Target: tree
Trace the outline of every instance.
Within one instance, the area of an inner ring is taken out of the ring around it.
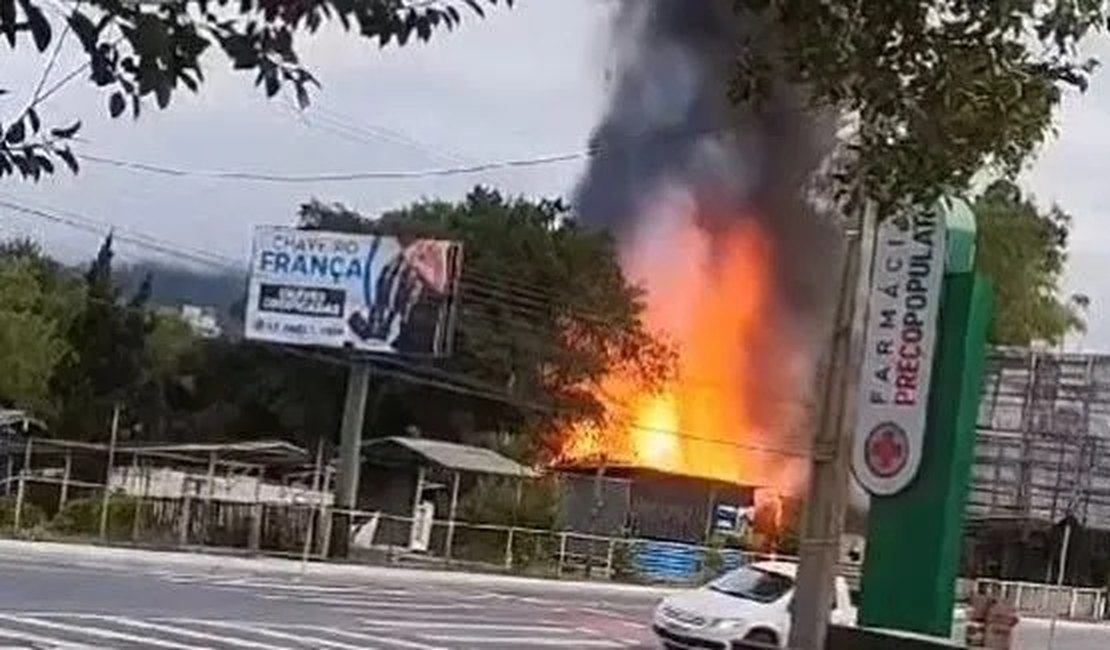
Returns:
[[[301,208],[301,224],[303,228],[398,235],[402,237],[443,237],[463,242],[464,258],[454,354],[430,367],[404,363],[399,369],[425,373],[457,388],[451,391],[410,385],[402,378],[392,384],[382,405],[381,422],[396,429],[412,424],[430,432],[466,432],[516,430],[528,427],[536,430],[585,415],[600,417],[604,411],[588,386],[618,364],[635,364],[648,380],[663,381],[673,368],[673,352],[644,328],[641,319],[643,308],[641,291],[627,282],[622,274],[611,239],[607,235],[578,227],[564,204],[558,201],[535,201],[506,197],[495,191],[478,186],[462,202],[426,201],[372,220],[339,206],[312,202]],[[383,367],[398,369],[397,363],[386,359]],[[426,408],[432,398],[438,408]]]
[[[481,17],[484,5],[497,5],[499,0],[297,0],[243,0],[234,3],[227,0],[95,0],[63,4],[60,10],[40,0],[0,0],[0,34],[12,49],[33,45],[46,59],[42,76],[23,111],[4,120],[0,142],[0,177],[15,174],[34,179],[54,172],[56,160],[62,162],[76,174],[79,162],[69,146],[80,129],[80,122],[45,130],[38,110],[54,89],[44,87],[67,36],[72,33],[86,54],[89,80],[107,93],[107,109],[114,118],[129,110],[136,118],[151,97],[163,109],[182,87],[197,93],[204,80],[200,57],[216,45],[235,69],[254,73],[254,81],[271,97],[290,85],[302,107],[309,103],[309,88],[319,83],[301,64],[297,51],[297,37],[315,33],[328,22],[336,22],[346,31],[377,42],[382,48],[392,43],[402,46],[414,38],[427,42],[437,28],[452,29],[463,20],[458,5],[465,5]],[[65,26],[59,30],[46,15],[45,7],[64,13]]]
[[[143,352],[141,376],[138,380],[132,410],[135,419],[140,425],[143,437],[149,440],[166,440],[169,436],[174,403],[181,399],[180,394],[189,392],[193,385],[192,378],[185,370],[188,360],[197,353],[198,341],[189,325],[174,313],[154,312],[150,316],[150,322]]]
[[[67,325],[66,314],[56,296],[51,294],[52,287],[40,279],[37,272],[41,257],[36,249],[24,247],[21,242],[0,253],[0,365],[4,370],[0,375],[0,404],[30,411],[42,417],[54,416],[57,405],[49,388],[57,366],[70,354],[70,347],[65,335]]]
[[[146,339],[152,328],[151,314],[145,308],[151,292],[151,278],[147,278],[131,298],[124,300],[113,281],[112,270],[112,235],[108,234],[85,275],[85,295],[80,314],[70,326],[67,336],[74,353],[56,376],[55,389],[65,402],[58,429],[65,436],[78,438],[101,435],[113,407],[131,402],[144,376],[146,357]]]
[[[896,2],[829,0],[741,0],[749,12],[767,12],[780,46],[772,50],[743,47],[735,71],[731,92],[738,101],[759,99],[775,81],[786,79],[808,87],[816,105],[859,115],[861,129],[857,160],[844,171],[848,181],[861,180],[865,194],[889,206],[907,200],[926,202],[945,190],[962,191],[985,165],[1013,175],[1051,132],[1053,114],[1066,89],[1085,89],[1096,62],[1081,56],[1077,46],[1083,38],[1104,28],[1109,15],[1105,1],[998,0],[986,3],[961,0],[908,0]],[[739,18],[751,24],[750,14]]]
[[[1047,211],[1040,211],[1031,198],[1023,195],[1020,189],[1009,181],[1001,180],[992,184],[975,200],[973,207],[978,223],[977,266],[994,281],[995,311],[989,340],[994,344],[1026,346],[1034,342],[1060,343],[1068,333],[1085,328],[1081,313],[1086,300],[1084,296],[1062,297],[1060,286],[1066,263],[1070,216],[1055,205]]]

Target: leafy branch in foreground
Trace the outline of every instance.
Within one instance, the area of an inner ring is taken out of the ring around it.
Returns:
[[[114,119],[128,112],[136,118],[151,97],[160,108],[167,107],[181,87],[198,93],[206,78],[199,59],[214,46],[223,52],[233,69],[254,73],[254,81],[270,98],[290,87],[302,108],[310,103],[310,88],[320,84],[301,63],[297,50],[299,36],[314,34],[328,22],[337,22],[345,31],[376,42],[382,47],[429,40],[437,30],[452,29],[463,21],[462,7],[484,17],[486,5],[512,5],[514,0],[238,0],[87,0],[64,4],[68,11],[53,8],[64,20],[64,28],[57,30],[36,0],[0,0],[0,37],[13,51],[30,44],[47,59],[40,81],[22,112],[0,124],[0,177],[14,175],[36,180],[55,171],[59,161],[76,174],[78,162],[68,146],[80,130],[80,121],[64,128],[44,129],[38,111],[44,101],[74,75],[87,73],[89,81],[107,93],[107,110]],[[71,32],[88,58],[83,66],[48,90],[43,89],[64,42]]]
[[[995,0],[988,2],[953,0],[846,1],[842,0],[737,0],[744,11],[736,20],[749,20],[753,13],[768,17],[781,46],[770,54],[748,46],[737,58],[731,94],[740,101],[759,96],[775,81],[785,78],[809,88],[816,104],[859,116],[861,126],[855,161],[845,172],[846,180],[861,181],[866,195],[890,205],[906,201],[928,201],[942,191],[966,191],[974,175],[989,167],[1012,177],[1052,132],[1054,113],[1066,90],[1085,90],[1097,62],[1083,55],[1078,46],[1084,38],[1105,29],[1110,13],[1106,1]]]

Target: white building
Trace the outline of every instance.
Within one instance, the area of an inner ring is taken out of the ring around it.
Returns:
[[[191,328],[196,335],[203,338],[219,338],[223,332],[218,322],[216,309],[212,307],[191,305],[186,304],[180,307],[179,315]]]

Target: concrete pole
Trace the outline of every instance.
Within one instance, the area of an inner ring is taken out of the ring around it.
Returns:
[[[25,499],[26,479],[30,474],[31,463],[32,459],[33,439],[30,437],[25,437],[23,466],[20,471],[18,482],[16,502],[14,507],[13,520],[13,524],[16,531],[20,530],[22,523],[22,513]]]
[[[864,209],[858,232],[849,238],[843,271],[820,413],[820,419],[814,438],[810,484],[799,552],[799,567],[789,646],[798,650],[824,650],[831,604],[833,600],[840,539],[848,494],[854,421],[855,379],[859,374],[859,365],[876,229],[875,205],[869,204]]]
[[[195,488],[195,483],[188,478],[183,481],[183,493],[178,532],[178,544],[180,548],[189,545],[192,514],[193,492]]]
[[[117,445],[120,414],[120,406],[117,402],[113,409],[110,432],[110,437],[105,478],[105,483],[103,488],[99,528],[99,537],[102,542],[107,541],[111,490],[110,481],[114,466],[115,449]]]
[[[455,530],[455,523],[458,503],[460,476],[460,472],[456,471],[453,474],[451,497],[449,509],[448,529],[447,530],[445,548],[445,556],[448,561],[452,558],[453,539]]]
[[[1056,584],[1059,586],[1064,584],[1066,576],[1066,572],[1072,529],[1070,518],[1065,521],[1065,528],[1058,560],[1058,571]]]
[[[334,557],[344,558],[348,556],[350,539],[351,512],[357,506],[362,439],[367,397],[371,375],[371,364],[367,361],[355,361],[350,365],[341,429],[340,455],[337,469],[335,503],[337,511],[333,513],[333,524],[331,530],[331,552]]]
[[[132,542],[137,542],[140,530],[140,520],[143,504],[147,495],[144,482],[144,488],[139,497],[135,499],[135,503],[132,521],[132,525],[131,536]],[[139,469],[139,465],[138,454],[133,454],[132,458],[130,474],[136,478],[128,477],[128,484],[133,480],[144,480],[141,476]]]
[[[212,519],[212,511],[211,507],[214,496],[214,486],[217,463],[217,455],[214,451],[209,453],[209,459],[206,473],[204,498],[202,512],[202,533],[203,537],[200,542],[202,546],[209,543],[209,530]]]
[[[68,500],[69,483],[71,478],[72,468],[72,450],[67,450],[65,454],[63,476],[59,494],[58,509],[59,513],[64,508]]]
[[[416,533],[418,526],[418,518],[425,485],[426,471],[425,466],[421,465],[417,467],[416,480],[414,488],[413,501],[410,518],[411,518],[409,545],[411,550],[416,539]]]
[[[332,511],[334,507],[334,503],[330,504],[325,504],[321,512],[322,524],[322,529],[318,541],[318,553],[323,558],[327,557],[328,545],[331,539],[332,521]],[[334,468],[330,459],[325,466],[323,490],[334,494]]]
[[[5,496],[10,496],[12,488],[11,486],[14,475],[14,470],[15,464],[14,457],[9,449],[6,454],[6,467],[4,488],[5,490]]]
[[[312,483],[313,501],[309,513],[301,559],[301,573],[304,574],[313,543],[316,521],[322,500],[319,495],[324,451],[324,439],[322,435],[318,440]]]
[[[262,486],[265,476],[263,468],[259,468],[255,486],[254,497],[254,501],[251,507],[251,524],[248,544],[249,550],[253,553],[257,553],[260,551],[262,527],[262,519],[264,511],[264,507],[261,501],[261,492]]]

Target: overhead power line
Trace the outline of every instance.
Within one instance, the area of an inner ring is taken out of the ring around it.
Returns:
[[[627,150],[631,142],[647,139],[653,142],[660,142],[721,135],[731,131],[731,127],[721,128],[677,128],[663,133],[647,132],[620,134],[592,144],[586,149],[572,152],[542,155],[513,159],[418,170],[380,170],[303,174],[234,170],[214,170],[192,169],[128,160],[91,153],[86,150],[75,152],[85,161],[142,173],[185,178],[201,178],[268,183],[310,183],[405,180],[473,175],[486,172],[518,168],[531,168],[590,159],[605,151]]]
[[[125,160],[78,151],[78,156],[85,161],[139,172],[173,177],[204,178],[218,180],[233,180],[266,183],[314,183],[421,179],[441,177],[463,176],[508,169],[537,167],[580,160],[589,157],[586,152],[568,153],[440,168],[416,170],[344,172],[311,174],[293,174],[240,171],[200,170],[180,168]]]

